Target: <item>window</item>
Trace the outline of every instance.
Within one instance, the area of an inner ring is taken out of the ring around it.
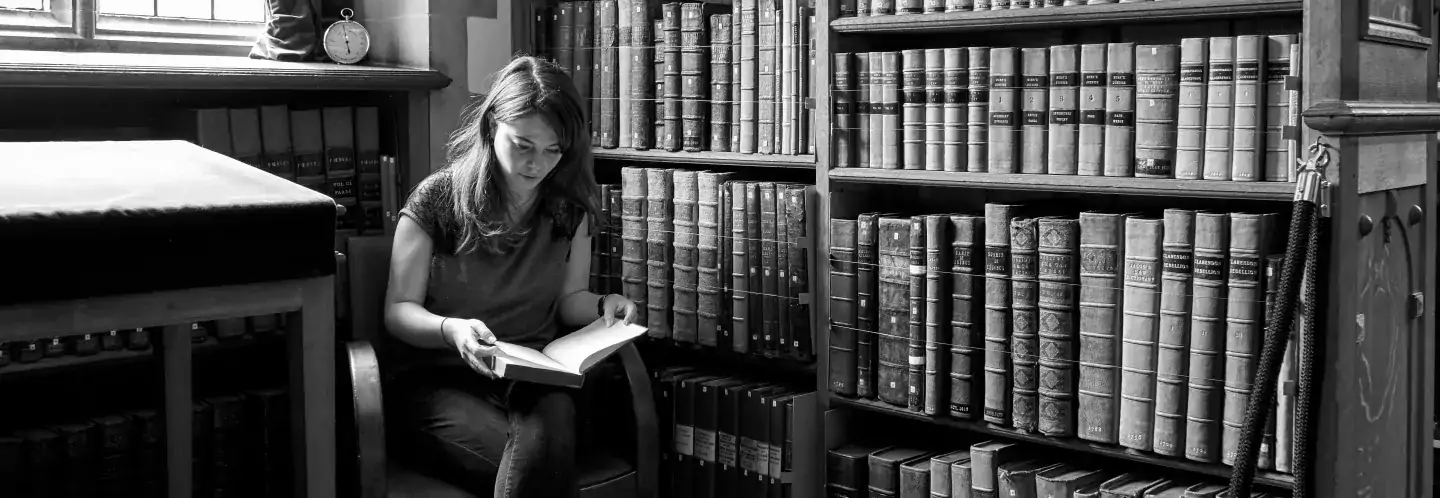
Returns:
[[[213,55],[244,55],[262,29],[267,16],[266,0],[0,0],[0,48],[202,54]]]

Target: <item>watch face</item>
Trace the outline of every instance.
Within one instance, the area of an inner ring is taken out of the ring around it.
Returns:
[[[356,62],[364,58],[368,51],[370,41],[367,30],[358,23],[350,21],[338,21],[325,31],[324,48],[331,59],[337,62],[349,64]]]

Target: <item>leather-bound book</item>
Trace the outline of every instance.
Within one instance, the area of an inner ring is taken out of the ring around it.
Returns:
[[[628,15],[630,26],[630,42],[626,44],[630,52],[630,70],[622,73],[622,78],[629,78],[630,104],[630,146],[637,150],[647,150],[654,144],[655,118],[655,75],[656,61],[659,55],[652,43],[655,36],[649,3],[642,1],[630,0],[630,9]]]
[[[959,12],[970,11],[975,7],[975,0],[945,0],[945,12]]]
[[[1162,478],[1153,477],[1137,473],[1127,473],[1111,479],[1100,486],[1100,496],[1107,498],[1143,498],[1150,490],[1165,485],[1168,481]]]
[[[897,498],[901,496],[901,467],[916,461],[923,461],[927,463],[933,453],[926,450],[916,448],[896,447],[876,451],[869,456],[868,461],[869,469],[867,483],[870,498]]]
[[[133,461],[135,427],[129,418],[122,415],[109,415],[93,419],[97,441],[94,443],[96,466],[96,484],[101,496],[112,497],[130,496],[133,491],[131,487],[135,477]],[[5,465],[4,458],[6,449],[3,438],[0,438],[0,468],[16,468]]]
[[[759,233],[761,285],[761,334],[763,346],[761,350],[764,356],[774,357],[778,349],[780,331],[780,316],[781,298],[779,288],[780,278],[778,260],[778,243],[776,199],[776,184],[762,181],[759,185]]]
[[[1255,377],[1260,344],[1264,336],[1263,315],[1264,289],[1262,285],[1263,263],[1270,251],[1272,232],[1276,229],[1275,214],[1231,213],[1227,287],[1228,291],[1225,340],[1224,397],[1221,438],[1222,462],[1233,466]]]
[[[555,22],[555,36],[553,52],[556,64],[569,76],[574,77],[575,29],[575,1],[570,1],[559,2]]]
[[[722,212],[729,207],[721,208],[720,199],[723,185],[733,177],[732,173],[706,172],[697,172],[697,208],[696,212],[697,236],[697,343],[710,347],[717,347],[719,342],[720,317],[724,298],[723,294],[724,282],[730,278],[721,272],[721,260],[730,256],[720,252],[722,236],[729,237],[721,232]]]
[[[870,54],[865,52],[858,52],[853,55],[853,77],[855,81],[854,102],[854,129],[849,132],[854,138],[854,166],[860,168],[879,167],[878,163],[872,164],[871,157],[872,149],[879,145],[872,142],[871,130],[878,122],[872,122],[872,109],[871,98],[873,85],[870,58]],[[860,0],[863,5],[866,0]]]
[[[644,168],[628,166],[621,169],[622,183],[621,226],[622,236],[621,277],[623,294],[637,305],[635,323],[648,323],[648,307],[646,303],[648,292],[646,281],[648,276],[647,233],[648,229],[646,219],[648,213],[646,172]]]
[[[930,49],[925,51],[925,94],[923,123],[924,129],[924,170],[942,171],[945,161],[944,154],[945,110],[944,75],[945,49]],[[927,10],[932,2],[938,4],[940,0],[927,0]]]
[[[694,443],[693,448],[695,469],[694,470],[694,496],[708,498],[723,498],[718,492],[724,472],[721,463],[719,438],[722,431],[722,415],[726,410],[724,393],[731,389],[745,384],[745,380],[733,378],[720,378],[698,383],[694,400]],[[733,450],[733,438],[729,449]]]
[[[750,297],[747,301],[748,310],[749,338],[748,351],[756,355],[763,355],[765,351],[764,333],[766,329],[766,318],[764,314],[766,297],[764,277],[762,268],[764,243],[762,223],[763,215],[761,197],[762,183],[749,181],[746,185],[745,199],[746,205],[744,239],[746,244],[746,274]]]
[[[1161,284],[1161,256],[1164,233],[1162,219],[1127,217],[1125,229],[1125,259],[1123,275],[1123,307],[1120,404],[1120,444],[1125,447],[1146,451],[1150,450],[1153,433],[1156,356],[1156,344],[1159,323]]]
[[[733,178],[731,174],[725,173],[723,179],[717,184],[718,194],[716,242],[717,246],[716,261],[718,268],[716,275],[717,280],[716,325],[716,348],[722,351],[733,351],[735,346],[733,322],[734,290],[734,252],[735,248],[733,231],[734,225]]]
[[[1219,427],[1223,403],[1219,378],[1223,379],[1225,324],[1227,297],[1227,257],[1229,246],[1230,222],[1228,213],[1196,212],[1192,271],[1190,335],[1186,412],[1185,455],[1187,459],[1205,462],[1218,462],[1220,458]]]
[[[294,181],[296,176],[292,145],[292,139],[290,127],[290,110],[284,105],[260,106],[260,130],[263,149],[263,155],[261,161],[265,170],[283,178]]]
[[[60,424],[49,428],[57,437],[58,452],[57,467],[58,472],[53,476],[57,478],[56,496],[91,496],[96,492],[97,456],[94,450],[98,442],[98,434],[94,423],[86,421],[76,423]]]
[[[1122,315],[1122,280],[1124,260],[1125,215],[1091,212],[1082,212],[1080,216],[1080,303],[1077,436],[1088,441],[1104,443],[1118,442]]]
[[[653,44],[654,61],[653,80],[653,126],[654,130],[652,148],[659,150],[678,150],[678,129],[674,130],[671,138],[676,140],[676,149],[667,149],[666,126],[666,72],[667,68],[666,61],[670,55],[666,49],[668,41],[662,20],[658,18],[652,19],[651,30],[654,39]],[[675,66],[678,76],[678,61]],[[678,85],[677,92],[674,96],[678,98]]]
[[[1104,176],[1129,177],[1134,175],[1135,143],[1134,137],[1135,125],[1135,44],[1130,42],[1116,42],[1107,45],[1106,66],[1107,83],[1105,91],[1106,100],[1104,109],[1106,113],[1103,172]]]
[[[1164,215],[1159,320],[1157,342],[1154,429],[1151,451],[1166,456],[1182,456],[1184,451],[1186,386],[1190,321],[1191,289],[1195,227],[1195,211],[1181,209],[1166,209]]]
[[[929,498],[952,498],[952,467],[959,462],[968,462],[970,458],[970,452],[968,448],[934,456],[929,459]]]
[[[656,168],[645,168],[646,188],[646,267],[646,296],[648,336],[660,339],[672,339],[671,308],[672,304],[673,260],[672,245],[674,236],[673,213],[673,174],[675,170]]]
[[[594,11],[596,2],[589,0],[577,0],[573,2],[574,36],[572,47],[573,51],[571,75],[582,102],[581,106],[587,125],[594,116],[591,111],[591,99],[596,96],[593,90],[595,34],[596,27]]]
[[[1071,436],[1075,435],[1076,371],[1077,332],[1076,327],[1078,304],[1079,267],[1078,248],[1080,235],[1078,220],[1053,217],[1046,217],[1038,219],[1038,281],[1038,352],[1038,432],[1051,436]]]
[[[758,0],[740,0],[741,7],[740,34],[740,52],[738,58],[740,62],[740,110],[737,119],[740,125],[738,152],[752,154],[757,152],[758,142],[758,33],[759,15]]]
[[[1006,441],[993,440],[974,444],[971,448],[971,495],[975,498],[996,498],[1004,495],[1000,495],[1000,486],[999,471],[1002,466],[1008,463],[1022,458],[1023,447],[1015,443]]]
[[[810,254],[814,239],[808,230],[809,224],[808,215],[812,187],[803,185],[786,185],[782,193],[783,209],[786,214],[788,285],[790,298],[788,302],[790,340],[789,347],[791,356],[803,363],[811,362],[816,354],[810,316],[811,290],[809,283]]]
[[[902,69],[900,51],[880,52],[878,66],[872,61],[872,74],[878,68],[880,76],[878,80],[881,107],[880,166],[885,169],[900,169],[904,163],[903,134],[903,127],[900,116],[903,100],[900,84]],[[875,83],[873,76],[871,83]],[[872,100],[872,112],[874,109]]]
[[[733,76],[731,68],[733,48],[729,41],[732,36],[733,23],[731,14],[716,14],[709,17],[710,29],[710,38],[700,40],[710,45],[708,53],[710,57],[709,74],[709,90],[710,100],[709,113],[710,129],[709,150],[720,152],[731,152],[732,103],[730,97],[733,85]]]
[[[732,1],[730,8],[731,22],[730,36],[729,40],[712,40],[712,43],[727,43],[730,47],[730,61],[728,66],[730,91],[729,96],[729,103],[730,109],[728,117],[730,125],[728,151],[735,152],[740,152],[741,130],[740,118],[741,114],[741,60],[742,1]]]
[[[832,153],[836,167],[857,167],[856,158],[856,130],[858,118],[856,114],[856,101],[857,93],[855,89],[857,73],[852,54],[842,52],[833,54],[833,79],[832,83],[833,115],[834,123],[831,130],[833,149]]]
[[[991,82],[991,48],[982,46],[965,47],[970,51],[966,56],[968,83],[969,98],[965,102],[965,170],[975,174],[985,170],[989,163],[986,143],[989,139],[989,86]]]
[[[64,438],[49,430],[39,429],[29,429],[16,432],[15,436],[21,439],[24,478],[19,492],[19,496],[33,496],[40,497],[73,495],[64,481],[69,478],[63,465],[66,449]]]
[[[1200,179],[1204,163],[1207,88],[1206,84],[1209,38],[1183,38],[1180,42],[1180,72],[1177,117],[1176,150],[1174,175],[1175,179]]]
[[[964,498],[973,496],[973,470],[972,465],[974,456],[972,452],[969,458],[962,459],[953,463],[950,468],[950,498]]]
[[[867,70],[869,75],[868,94],[868,107],[870,114],[867,126],[868,142],[868,159],[870,168],[885,168],[884,152],[885,154],[884,123],[887,112],[886,100],[884,96],[885,85],[883,84],[885,80],[882,52],[868,52],[867,57]]]
[[[1080,51],[1079,44],[1051,45],[1049,56],[1048,119],[1046,172],[1050,174],[1076,175],[1077,148],[1079,113],[1079,90],[1080,80],[1079,73]]]
[[[858,328],[856,321],[856,221],[848,219],[831,219],[830,224],[830,267],[829,340],[828,344],[830,391],[843,396],[856,396],[856,355]]]
[[[948,412],[951,417],[974,420],[983,408],[984,362],[983,300],[981,296],[984,288],[983,268],[985,221],[982,216],[959,214],[949,216],[951,239],[951,304],[949,378]]]
[[[1214,498],[1223,492],[1227,490],[1227,486],[1221,483],[1210,482],[1206,483],[1198,483],[1188,487],[1182,496],[1185,498]]]
[[[698,196],[697,171],[677,169],[672,172],[673,218],[672,270],[670,284],[673,300],[669,309],[672,314],[673,340],[682,343],[698,343],[697,303],[698,297],[698,229],[697,220]]]
[[[774,154],[779,152],[775,147],[779,121],[776,110],[776,78],[778,67],[777,27],[776,8],[777,0],[757,0],[758,6],[757,47],[757,138],[756,152],[760,154]]]
[[[593,73],[598,100],[598,112],[592,119],[592,129],[598,130],[598,139],[594,144],[609,149],[618,147],[620,138],[619,121],[619,81],[622,75],[619,71],[619,29],[618,22],[619,12],[616,0],[598,0],[596,4],[595,12],[599,21],[597,26],[600,43],[596,50],[596,60],[598,69]]]
[[[915,458],[902,463],[899,470],[899,498],[930,498],[931,473],[931,458]]]
[[[841,0],[838,4],[837,18],[856,17],[859,4],[863,4],[867,2],[857,2],[857,0]]]
[[[1019,172],[1026,173],[1042,174],[1047,172],[1048,142],[1048,132],[1049,124],[1047,118],[1049,90],[1049,62],[1050,48],[1021,48],[1021,94],[1020,98],[1021,154],[1019,161]]]
[[[869,0],[870,4],[870,11],[872,16],[885,15],[892,15],[896,13],[896,6],[897,0]]]
[[[610,233],[607,238],[610,245],[608,252],[609,260],[607,264],[608,276],[608,289],[613,293],[624,293],[622,278],[623,256],[623,221],[622,217],[623,205],[623,186],[615,183],[608,192],[610,209],[607,229]]]
[[[301,185],[321,193],[326,193],[324,143],[321,113],[321,109],[290,110],[290,125],[296,177],[295,181]]]
[[[950,289],[951,279],[948,274],[951,268],[952,245],[954,236],[949,215],[926,215],[924,219],[925,246],[924,331],[924,353],[923,412],[933,416],[949,413],[949,368],[951,336],[949,307],[953,298]]]
[[[227,111],[222,109],[215,110],[219,116],[228,118],[229,138],[222,147],[214,147],[207,142],[213,138],[224,139],[228,137],[211,137],[209,131],[203,129],[204,125],[199,125],[201,146],[212,149],[230,156],[243,163],[259,168],[264,169],[260,117],[258,108],[232,108]]]
[[[1033,460],[1013,461],[1000,464],[997,470],[997,477],[999,496],[1018,498],[1035,498],[1042,495],[1037,495],[1037,482],[1036,477],[1041,473],[1061,466],[1061,464],[1038,459]]]
[[[605,49],[603,13],[606,11],[602,2],[614,0],[593,0],[590,9],[591,15],[590,60],[589,89],[588,93],[589,111],[588,117],[590,126],[591,142],[594,147],[602,144],[601,130],[603,93],[601,89],[605,78],[602,66]],[[610,25],[613,32],[615,26],[613,21]]]
[[[1098,498],[1102,495],[1100,493],[1101,483],[1097,483],[1078,488],[1074,491],[1072,497],[1075,498]]]
[[[358,211],[358,192],[356,184],[354,120],[353,107],[326,107],[322,109],[326,188],[326,193],[336,200],[335,202],[347,208],[347,214],[337,217],[337,231],[349,232],[357,229],[355,221]]]
[[[926,393],[924,391],[925,377],[926,293],[927,282],[925,273],[926,265],[926,215],[917,215],[910,217],[908,248],[908,324],[904,333],[907,345],[906,381],[907,387],[906,406],[912,411],[923,412]]]
[[[68,343],[69,352],[77,356],[88,356],[96,354],[100,351],[100,334],[94,334],[88,333],[69,337],[67,341]],[[240,334],[244,332],[244,319],[230,321],[231,323],[238,322]]]
[[[896,14],[919,14],[924,12],[926,7],[922,1],[923,0],[895,0],[895,6]]]
[[[633,46],[644,44],[632,42],[634,3],[640,3],[632,0],[617,0],[615,17],[616,25],[615,56],[616,63],[609,77],[615,79],[616,91],[616,147],[624,149],[633,147],[633,133],[631,128],[633,121],[633,97],[632,90],[633,72],[636,68],[632,51]]]
[[[868,493],[869,455],[882,449],[879,445],[864,443],[848,443],[836,449],[827,451],[826,467],[827,471],[826,496],[833,498],[866,498]]]
[[[768,343],[770,354],[774,357],[792,357],[794,353],[793,341],[794,333],[791,323],[791,307],[799,302],[790,285],[790,273],[792,269],[790,262],[791,247],[796,247],[788,230],[790,213],[786,208],[786,191],[789,185],[781,183],[775,183],[775,229],[773,238],[775,249],[774,265],[776,286],[773,299],[776,303],[776,322],[775,333]]]
[[[910,308],[909,251],[911,235],[910,218],[901,216],[884,216],[878,220],[878,315],[876,387],[880,399],[893,405],[908,407],[909,379],[908,373]]]
[[[716,496],[720,498],[738,498],[742,496],[739,492],[741,484],[740,445],[739,439],[742,428],[742,409],[744,396],[751,388],[760,387],[759,383],[753,383],[729,384],[719,390],[717,402],[717,411],[716,460],[717,464],[715,484]]]
[[[1265,109],[1263,125],[1264,151],[1263,169],[1265,181],[1290,181],[1295,162],[1293,151],[1295,138],[1287,134],[1297,125],[1291,118],[1298,104],[1298,92],[1286,88],[1286,78],[1292,76],[1298,77],[1300,65],[1291,52],[1298,54],[1300,44],[1298,34],[1270,35],[1265,40],[1264,55],[1265,59],[1264,78],[1265,95],[1264,100]]]
[[[686,2],[680,4],[681,50],[680,54],[681,98],[681,149],[690,152],[696,152],[708,149],[709,130],[705,126],[710,107],[709,76],[709,65],[706,56],[709,46],[708,26],[703,3]]]
[[[1204,160],[1201,172],[1204,180],[1231,180],[1233,117],[1235,78],[1235,37],[1226,36],[1209,38],[1207,73],[1207,88],[1204,145]]]
[[[1264,173],[1262,168],[1264,143],[1261,134],[1264,130],[1261,110],[1265,87],[1261,64],[1265,61],[1267,36],[1261,35],[1241,35],[1235,37],[1234,104],[1232,115],[1233,123],[1232,127],[1230,180],[1252,182],[1264,180]]]
[[[672,496],[682,496],[692,493],[696,487],[696,475],[699,466],[697,462],[697,437],[696,432],[699,409],[697,403],[701,384],[717,380],[718,376],[701,374],[687,377],[676,377],[673,390],[675,431],[673,443],[674,447],[674,465],[672,469]]]
[[[1175,144],[1177,129],[1177,94],[1179,90],[1179,46],[1172,44],[1158,45],[1141,45],[1135,48],[1135,131],[1134,176],[1145,178],[1170,178],[1174,176]]]
[[[1035,475],[1036,496],[1048,498],[1064,498],[1071,497],[1077,491],[1089,487],[1097,487],[1110,476],[1104,470],[1075,466],[1064,465],[1048,469]]]
[[[1152,488],[1145,493],[1142,498],[1183,498],[1187,489],[1193,485],[1193,482],[1187,481],[1167,481],[1166,483]]]
[[[1011,399],[1012,426],[1022,431],[1033,432],[1038,428],[1037,406],[1038,402],[1038,320],[1038,247],[1037,218],[1016,218],[1011,221],[1009,228],[1011,244],[1011,303],[1012,323],[1010,343],[1012,368],[1012,388]]]
[[[381,146],[379,108],[374,106],[360,106],[355,108],[356,167],[358,175],[358,197],[361,208],[360,219],[360,228],[366,233],[382,232],[384,228],[383,199],[384,200],[380,150]]]
[[[656,134],[659,144],[657,148],[674,152],[682,149],[683,136],[682,121],[684,96],[682,92],[683,40],[681,33],[681,3],[676,2],[661,4],[660,35],[664,41],[663,51],[665,55],[661,73],[661,102],[657,113],[664,124],[664,134]]]
[[[44,355],[41,346],[41,341],[35,340],[33,341],[27,341],[20,343],[15,346],[15,361],[19,363],[32,363],[43,359]]]
[[[968,50],[964,48],[945,48],[943,52],[943,148],[942,171],[964,171],[966,163],[967,137],[968,132],[967,111],[969,96],[968,87],[969,81]]]
[[[1294,442],[1296,403],[1299,374],[1297,370],[1298,359],[1297,355],[1298,341],[1295,330],[1304,327],[1303,320],[1296,320],[1302,323],[1292,323],[1291,329],[1286,332],[1287,340],[1281,367],[1276,380],[1276,401],[1273,413],[1275,421],[1274,454],[1274,470],[1281,472],[1293,472],[1294,458]],[[1296,306],[1301,308],[1312,304],[1303,297],[1306,293],[1302,292]],[[1283,253],[1271,257],[1284,259]],[[1268,321],[1270,315],[1267,311],[1266,316]]]
[[[900,124],[902,169],[922,170],[926,169],[926,88],[925,84],[926,64],[926,50],[920,49],[900,51],[901,73],[900,91],[901,113]]]
[[[1079,66],[1080,70],[1078,146],[1077,153],[1077,174],[1085,176],[1100,176],[1104,173],[1106,124],[1107,58],[1108,45],[1103,43],[1081,45]]]
[[[857,250],[856,261],[856,320],[858,331],[856,356],[857,370],[856,390],[859,397],[874,399],[879,395],[876,383],[879,337],[879,263],[879,220],[883,213],[863,213],[857,218],[856,245]]]
[[[732,336],[731,349],[738,353],[749,353],[751,328],[759,329],[759,316],[750,317],[750,302],[753,295],[749,285],[751,270],[750,264],[747,220],[749,219],[747,198],[748,182],[732,181],[730,185],[730,226],[729,237],[731,265],[729,292],[731,296],[729,311],[731,323],[730,328]]]
[[[588,289],[592,292],[603,295],[612,292],[607,287],[608,264],[609,260],[610,235],[604,224],[609,220],[611,209],[609,192],[614,185],[600,184],[600,214],[596,217],[591,238],[591,258],[590,279]]]
[[[1020,129],[1021,124],[1017,120],[1022,110],[1020,106],[1020,49],[1012,47],[995,47],[990,49],[989,121],[987,131],[988,155],[986,171],[996,173],[1019,173]]]
[[[1011,263],[1010,259],[1011,239],[1010,222],[1019,215],[1020,206],[1014,205],[987,203],[985,207],[985,291],[984,295],[985,317],[985,353],[984,420],[991,423],[1009,425],[1010,419],[1012,386],[1011,377],[1010,335],[1012,320],[1011,303]]]

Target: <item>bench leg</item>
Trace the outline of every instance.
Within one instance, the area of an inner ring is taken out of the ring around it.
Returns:
[[[193,443],[192,358],[190,331],[187,325],[165,325],[158,339],[164,380],[163,405],[163,419],[165,426],[165,454],[167,497],[172,498],[189,498],[192,494]]]
[[[290,394],[292,413],[292,439],[294,460],[295,494],[297,498],[334,498],[336,494],[336,438],[334,362],[335,350],[334,327],[334,287],[333,276],[307,280],[302,288],[303,309],[290,315],[288,322],[292,326],[288,331]]]

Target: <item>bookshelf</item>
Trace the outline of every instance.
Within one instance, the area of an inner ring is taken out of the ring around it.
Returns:
[[[766,155],[708,151],[700,152],[674,152],[659,150],[614,149],[596,148],[592,151],[595,158],[603,161],[656,163],[660,164],[734,166],[766,168],[788,168],[813,169],[815,164],[815,155]]]
[[[831,22],[831,29],[838,34],[924,34],[944,32],[990,31],[1016,29],[1061,28],[1146,22],[1188,21],[1243,18],[1256,15],[1297,14],[1303,10],[1303,2],[1298,0],[1186,0],[1182,1],[1155,1],[1050,7],[1039,9],[1017,9],[929,13],[917,15],[900,15],[838,18]]]

